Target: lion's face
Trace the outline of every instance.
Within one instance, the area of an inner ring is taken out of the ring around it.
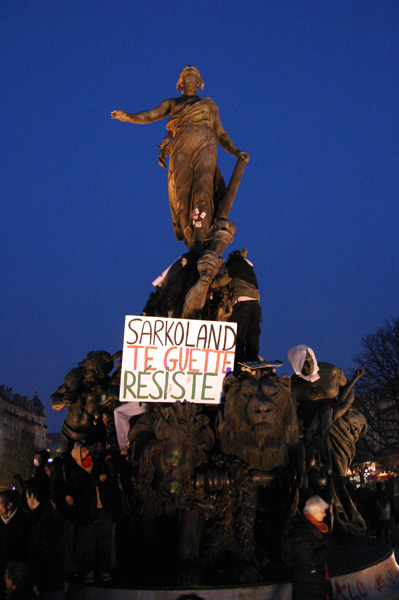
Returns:
[[[220,423],[219,429],[224,452],[235,455],[246,461],[253,468],[268,470],[281,466],[285,462],[287,449],[298,442],[298,435],[296,413],[293,406],[290,394],[290,379],[287,375],[279,378],[272,376],[265,376],[260,379],[252,376],[239,382],[234,376],[226,378],[224,387],[226,395],[224,418]]]
[[[153,485],[157,492],[160,494],[176,496],[184,490],[188,490],[192,477],[200,459],[197,451],[198,439],[190,440],[175,435],[165,441],[160,452],[154,454],[153,463],[155,470]]]
[[[209,418],[202,413],[202,409],[195,404],[176,402],[170,406],[160,407],[154,406],[152,410],[140,417],[129,433],[130,449],[131,457],[138,461],[139,469],[139,488],[138,493],[150,494],[154,503],[167,501],[170,509],[183,505],[185,498],[193,492],[192,482],[196,470],[207,462],[209,453],[215,441],[214,434],[209,425]]]
[[[258,381],[253,378],[243,381],[241,388],[241,392],[246,400],[245,413],[246,421],[253,432],[258,436],[262,437],[266,436],[274,431],[278,425],[279,419],[277,403],[281,395],[281,391],[271,379],[265,379]]]

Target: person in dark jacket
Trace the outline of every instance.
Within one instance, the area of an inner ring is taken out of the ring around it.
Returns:
[[[55,458],[52,462],[48,462],[45,468],[45,472],[49,482],[49,496],[52,504],[60,515],[65,521],[65,525],[68,534],[64,557],[65,559],[64,567],[65,587],[67,596],[75,578],[74,552],[76,537],[75,512],[75,508],[73,499],[71,495],[72,487],[70,480],[71,463],[75,463],[74,462],[69,452]]]
[[[357,489],[355,495],[355,501],[356,507],[358,511],[364,519],[367,524],[367,522],[369,517],[368,513],[369,507],[369,503],[372,492],[371,488],[362,483]]]
[[[32,528],[28,545],[28,565],[31,571],[33,579],[39,589],[41,597],[47,600],[62,600],[64,587],[64,555],[66,543],[66,524],[51,503],[48,494],[48,484],[43,483],[42,477],[34,477],[25,482],[27,502],[32,515]]]
[[[76,509],[77,537],[76,541],[75,562],[79,573],[84,576],[85,584],[93,584],[95,567],[98,562],[101,580],[105,583],[111,580],[110,572],[111,568],[111,551],[113,543],[113,529],[112,524],[122,512],[122,507],[119,488],[107,468],[106,461],[99,459],[93,460],[89,450],[86,446],[77,443],[71,453],[77,465],[71,473],[71,480],[73,487],[73,498]]]
[[[235,356],[235,368],[237,372],[237,363],[258,360],[259,348],[259,340],[261,331],[260,324],[262,320],[262,313],[259,303],[260,297],[257,279],[252,264],[247,258],[247,248],[231,252],[228,256],[226,264],[226,272],[222,275],[216,277],[212,287],[216,288],[229,285],[229,301],[232,307],[232,311],[229,321],[237,323],[237,332]]]
[[[35,449],[33,461],[34,468],[32,472],[32,477],[36,477],[36,480],[41,479],[44,483],[48,483],[45,473],[45,469],[47,464],[50,459],[50,454],[49,450],[43,449]],[[18,482],[21,487],[21,493],[19,501],[19,508],[23,509],[24,511],[29,512],[29,508],[26,501],[26,486],[24,481],[20,474],[16,473],[14,477]]]
[[[392,527],[393,517],[396,517],[396,511],[391,499],[385,489],[384,482],[378,481],[376,484],[376,491],[370,496],[368,513],[372,528],[376,533],[377,540],[384,541],[391,546],[392,544]]]
[[[0,577],[1,581],[0,586],[0,598],[4,598],[5,594],[5,590],[3,584],[3,579],[7,563],[11,561],[26,562],[27,558],[27,541],[29,538],[31,527],[30,519],[24,511],[18,507],[19,498],[17,493],[12,490],[5,490],[0,492]]]
[[[329,506],[320,496],[313,496],[306,502],[302,516],[292,519],[288,527],[283,548],[283,560],[292,569],[292,600],[333,600],[334,596],[331,582],[328,575],[327,560],[329,550],[328,535],[328,527],[323,521]]]

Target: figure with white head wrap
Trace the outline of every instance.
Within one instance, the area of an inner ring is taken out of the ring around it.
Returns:
[[[299,421],[302,425],[308,455],[316,457],[320,468],[319,489],[315,478],[313,492],[321,493],[329,503],[333,502],[336,527],[345,532],[359,533],[365,530],[365,524],[351,501],[341,478],[345,476],[356,450],[356,441],[366,433],[366,422],[363,416],[352,407],[355,396],[354,385],[363,373],[364,367],[357,369],[353,378],[349,380],[341,369],[333,364],[318,362],[312,349],[306,345],[298,345],[288,350],[288,358],[295,373],[291,381],[291,392],[294,403],[297,407]],[[330,475],[326,485],[326,475]]]
[[[302,516],[294,517],[288,525],[283,547],[283,560],[291,568],[292,590],[292,600],[333,600],[334,596],[332,585],[328,573],[327,562],[330,549],[329,538],[329,527],[323,522],[330,505],[318,496],[313,496],[306,502]]]

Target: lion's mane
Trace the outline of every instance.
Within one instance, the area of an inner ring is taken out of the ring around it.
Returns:
[[[236,456],[248,464],[250,468],[269,471],[285,465],[288,460],[288,453],[290,449],[298,444],[298,432],[296,412],[293,406],[290,394],[290,379],[287,375],[280,378],[274,377],[268,378],[270,384],[279,390],[273,397],[275,424],[266,437],[258,435],[250,426],[247,419],[247,407],[248,399],[243,392],[243,384],[245,379],[240,381],[231,376],[226,379],[225,389],[226,399],[224,418],[220,419],[218,426],[221,439],[221,446],[224,453]],[[258,383],[261,391],[262,378]],[[262,391],[264,398],[269,398]]]

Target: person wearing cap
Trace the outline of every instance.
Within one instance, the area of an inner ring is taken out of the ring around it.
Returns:
[[[314,496],[308,499],[304,507],[302,516],[294,517],[288,525],[283,547],[283,560],[291,568],[292,600],[333,600],[334,596],[331,582],[329,577],[327,565],[329,550],[328,526],[323,522],[329,506],[320,496]]]

